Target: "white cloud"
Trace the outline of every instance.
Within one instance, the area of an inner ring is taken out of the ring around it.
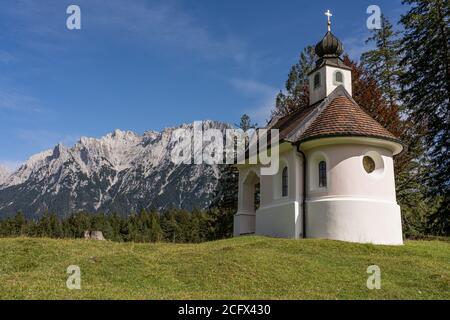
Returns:
[[[249,97],[253,97],[256,101],[252,106],[249,106],[245,112],[249,114],[253,121],[257,122],[259,126],[265,126],[270,119],[270,115],[275,105],[276,96],[279,91],[277,89],[263,83],[257,81],[234,78],[230,81],[233,87],[245,95]]]
[[[0,50],[0,63],[7,64],[8,64],[12,62],[16,61],[16,57],[12,54],[9,52],[4,50]]]
[[[239,63],[248,61],[246,43],[239,38],[224,31],[220,33],[214,33],[209,26],[199,21],[194,15],[190,14],[174,1],[124,0],[78,0],[77,5],[81,7],[82,28],[80,32],[71,34],[72,38],[83,39],[83,32],[88,29],[97,32],[105,31],[114,37],[118,41],[132,41],[143,47],[156,43],[159,47],[161,44],[174,47],[184,51],[191,51],[207,59],[228,58]],[[60,9],[65,7],[60,0],[37,1],[33,0],[17,0],[14,4],[5,8],[2,13],[12,17],[21,22],[11,27],[14,32],[22,37],[23,44],[33,50],[44,54],[50,50],[62,50],[66,49],[58,43],[67,36],[64,17],[65,12]],[[28,38],[30,34],[37,36],[32,39]]]
[[[227,34],[219,36],[212,34],[209,26],[203,24],[174,4],[167,1],[157,3],[140,0],[128,1],[120,0],[100,1],[91,1],[86,6],[88,11],[91,4],[97,6],[95,17],[91,22],[101,27],[118,32],[125,32],[129,34],[125,39],[136,38],[144,44],[156,41],[161,43],[197,53],[203,57],[210,58],[230,58],[237,62],[243,62],[247,56],[245,43],[237,37]]]
[[[267,95],[268,94],[272,94],[274,89],[271,87],[263,83],[252,80],[241,79],[237,78],[233,78],[230,82],[234,87],[242,92],[250,95],[259,94]]]
[[[22,129],[17,130],[17,137],[20,139],[41,149],[41,150],[53,148],[55,146],[59,143],[61,143],[67,146],[70,146],[77,142],[80,137],[75,135],[62,134],[55,132],[47,130],[38,130]]]
[[[0,88],[0,110],[4,110],[26,112],[38,112],[42,111],[39,100],[33,97],[14,89]]]
[[[371,44],[366,44],[366,41],[369,36],[369,34],[365,33],[353,37],[347,38],[342,41],[345,45],[345,52],[349,55],[352,60],[356,61],[360,61],[361,55],[366,52],[373,49],[373,45]]]

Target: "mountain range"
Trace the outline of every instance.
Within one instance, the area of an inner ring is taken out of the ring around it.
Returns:
[[[20,211],[28,217],[38,216],[45,212],[53,212],[60,216],[65,216],[81,211],[92,213],[100,212],[125,214],[143,209],[141,208],[162,210],[170,208],[180,208],[188,210],[207,208],[213,199],[220,175],[218,165],[175,165],[171,160],[171,153],[177,142],[172,141],[171,137],[174,130],[179,128],[192,129],[194,124],[184,124],[176,128],[167,128],[161,132],[149,131],[141,135],[128,131],[117,130],[99,139],[83,137],[72,148],[59,144],[53,149],[34,155],[14,172],[9,172],[4,168],[0,168],[0,217],[10,216]],[[206,120],[203,124],[205,130],[211,128],[223,131],[231,127],[224,123]]]

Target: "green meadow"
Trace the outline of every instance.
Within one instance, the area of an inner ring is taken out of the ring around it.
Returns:
[[[0,238],[0,299],[223,299],[450,299],[450,241],[409,241],[403,246],[395,247],[354,244],[322,240],[303,240],[299,241],[253,237],[244,237],[200,244],[174,244],[166,243],[148,244],[120,243],[104,241],[34,239],[30,238]],[[81,273],[81,290],[68,290],[66,283],[69,276],[66,269],[71,265],[79,266]],[[378,265],[381,271],[381,289],[369,290],[366,285],[368,277],[367,268],[372,265]]]

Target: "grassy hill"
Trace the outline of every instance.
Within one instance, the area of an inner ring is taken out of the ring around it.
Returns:
[[[113,243],[78,240],[20,239],[0,239],[0,299],[214,299],[417,299],[450,299],[450,243],[437,241],[409,241],[402,247],[391,247],[351,244],[331,241],[317,240],[294,241],[256,237],[246,237],[194,245]],[[71,291],[66,288],[66,270],[69,265],[78,265],[81,269],[82,289]],[[368,275],[366,271],[369,265],[377,265],[381,268],[382,290],[368,290],[366,286]]]

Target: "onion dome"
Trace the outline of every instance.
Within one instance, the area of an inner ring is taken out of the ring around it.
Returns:
[[[316,45],[315,50],[316,53],[320,59],[325,58],[336,58],[340,56],[344,51],[343,45],[342,44],[340,40],[329,31],[328,31],[322,40]]]

